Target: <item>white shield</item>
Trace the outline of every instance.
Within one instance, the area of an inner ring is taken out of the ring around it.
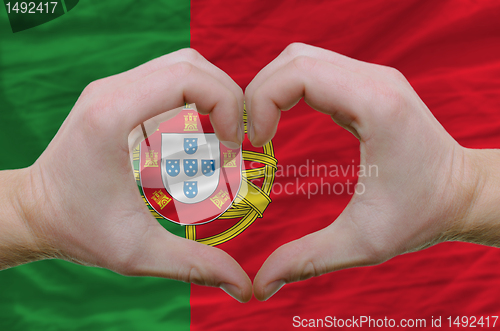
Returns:
[[[220,167],[220,147],[219,142],[214,133],[162,133],[161,140],[161,173],[164,186],[173,198],[184,203],[197,203],[203,201],[213,194],[219,183]],[[197,142],[197,149],[185,149],[185,139],[189,139]],[[212,172],[203,171],[203,162],[211,164]],[[194,187],[197,191],[195,195],[191,193],[186,194],[186,188]],[[167,166],[171,165],[179,170],[174,172],[171,171],[167,172]],[[188,166],[194,165],[196,168],[187,169]],[[197,160],[197,162],[192,162],[192,160]]]

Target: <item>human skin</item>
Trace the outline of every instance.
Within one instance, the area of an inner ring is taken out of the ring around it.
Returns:
[[[254,146],[262,146],[275,135],[281,111],[290,109],[302,98],[313,108],[332,117],[334,121],[355,135],[360,140],[360,162],[362,166],[374,165],[378,166],[378,176],[362,177],[357,180],[367,188],[363,194],[355,193],[346,208],[332,224],[323,229],[280,247],[269,256],[254,279],[254,296],[260,300],[266,300],[287,283],[303,280],[340,269],[381,263],[397,255],[422,249],[444,241],[458,240],[500,247],[500,218],[498,204],[500,193],[500,176],[498,169],[500,154],[499,150],[475,150],[462,147],[451,137],[435,118],[401,73],[392,68],[358,61],[327,50],[298,43],[290,45],[274,60],[257,74],[245,91],[246,110],[249,116],[249,138]]]
[[[249,137],[254,146],[262,146],[275,135],[281,110],[288,110],[302,98],[314,109],[332,116],[334,121],[354,134],[360,141],[361,165],[378,165],[378,176],[358,178],[366,188],[364,194],[355,194],[341,215],[326,228],[280,247],[268,258],[254,279],[253,292],[257,299],[266,300],[285,284],[345,268],[381,263],[399,254],[422,249],[443,241],[459,240],[499,247],[500,233],[498,199],[500,195],[500,176],[496,170],[500,157],[498,150],[474,150],[463,148],[443,128],[400,73],[392,68],[361,62],[330,51],[302,44],[292,44],[258,74],[243,93],[232,79],[193,50],[187,49],[169,54],[126,72],[91,83],[83,92],[57,134],[39,159],[29,168],[0,172],[0,269],[46,258],[58,258],[86,265],[104,267],[124,275],[164,277],[204,285],[220,287],[242,303],[251,299],[252,283],[238,263],[222,250],[172,235],[151,216],[137,190],[130,161],[129,134],[144,122],[149,133],[150,119],[186,103],[196,103],[199,113],[209,114],[218,138],[226,144],[240,144],[243,138],[243,99],[249,116]]]
[[[240,144],[243,138],[243,92],[230,77],[211,64],[194,50],[184,49],[159,58],[126,72],[91,83],[83,92],[58,132],[47,148],[34,164],[28,168],[0,172],[0,269],[46,258],[58,258],[86,265],[104,267],[124,275],[164,277],[204,285],[220,287],[238,300],[244,302],[250,300],[252,293],[251,281],[238,263],[222,250],[173,235],[164,229],[152,216],[145,206],[137,188],[130,161],[128,138],[131,131],[140,124],[157,115],[187,103],[195,102],[200,113],[209,115],[218,138],[227,144]]]

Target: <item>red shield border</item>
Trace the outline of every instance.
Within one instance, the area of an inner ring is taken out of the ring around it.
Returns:
[[[241,149],[230,149],[220,143],[220,170],[219,183],[213,194],[201,202],[188,204],[180,202],[170,195],[164,186],[161,175],[161,133],[214,133],[208,115],[199,115],[195,109],[185,107],[180,113],[168,121],[161,123],[158,130],[140,144],[140,181],[146,200],[157,213],[166,219],[181,225],[197,225],[207,223],[216,219],[230,207],[238,192],[242,181],[242,157]]]

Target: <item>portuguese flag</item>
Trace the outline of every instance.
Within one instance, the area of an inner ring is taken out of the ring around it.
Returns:
[[[0,137],[2,144],[0,170],[27,167],[36,160],[54,136],[85,86],[92,81],[130,69],[152,59],[181,48],[192,47],[231,76],[242,88],[290,43],[298,41],[329,49],[360,60],[391,66],[401,71],[448,132],[464,146],[474,148],[500,148],[500,3],[495,0],[477,2],[462,0],[424,1],[419,0],[339,1],[252,1],[206,0],[106,1],[86,0],[66,6],[56,19],[13,34],[6,12],[0,13]],[[58,260],[42,261],[0,271],[0,330],[291,330],[301,326],[320,326],[319,319],[355,320],[364,317],[379,320],[389,319],[430,329],[440,320],[442,328],[465,326],[463,316],[468,323],[489,317],[489,327],[500,313],[500,253],[498,249],[463,243],[443,243],[419,252],[403,255],[377,266],[349,269],[286,286],[267,302],[252,301],[241,305],[219,289],[203,287],[165,279],[125,277],[104,269],[85,267]],[[359,163],[359,143],[350,133],[335,125],[328,116],[312,110],[303,101],[283,114],[275,138],[263,148],[255,149],[246,140],[242,152],[245,162],[254,164],[244,175],[258,194],[258,200],[239,200],[218,219],[207,224],[182,226],[158,217],[160,223],[177,235],[219,247],[235,257],[252,279],[268,255],[282,244],[327,226],[339,215],[350,199]]]

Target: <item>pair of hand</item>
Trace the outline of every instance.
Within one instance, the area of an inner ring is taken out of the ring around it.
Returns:
[[[105,267],[124,275],[164,277],[204,285],[220,287],[239,301],[247,302],[253,294],[260,300],[266,300],[285,284],[345,268],[380,263],[396,255],[423,248],[441,241],[458,238],[471,212],[479,181],[469,157],[470,151],[463,148],[445,131],[402,75],[393,68],[361,62],[330,51],[302,44],[291,44],[254,78],[244,93],[229,76],[191,49],[185,49],[166,55],[123,73],[93,82],[83,92],[54,139],[35,164],[16,173],[19,193],[26,198],[15,202],[20,221],[18,238],[30,252],[22,262],[45,257],[56,257],[87,265]],[[130,163],[128,135],[138,124],[185,103],[195,103],[200,113],[209,115],[219,140],[241,144],[243,137],[243,100],[249,116],[248,135],[253,145],[262,146],[274,136],[281,112],[294,106],[303,97],[312,108],[330,115],[335,122],[351,132],[360,140],[361,164],[378,165],[378,176],[359,178],[366,188],[363,195],[355,194],[341,215],[327,228],[280,247],[266,260],[253,283],[237,262],[222,250],[172,235],[151,216],[138,192]]]

